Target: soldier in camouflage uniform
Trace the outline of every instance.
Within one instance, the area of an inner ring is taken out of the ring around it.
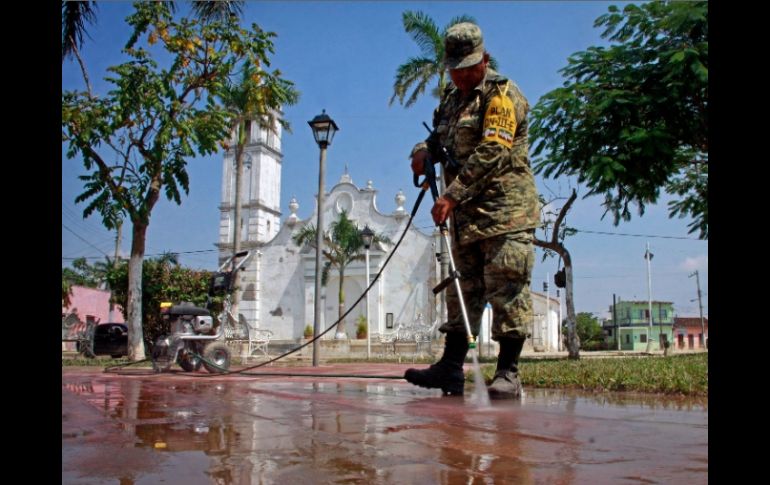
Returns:
[[[443,162],[447,189],[434,205],[431,216],[438,225],[452,215],[453,255],[458,272],[471,328],[474,336],[478,335],[482,314],[487,300],[493,307],[492,338],[500,344],[496,374],[488,392],[492,398],[519,398],[522,391],[518,373],[518,361],[533,315],[529,288],[534,261],[533,241],[535,228],[539,223],[540,207],[528,156],[527,100],[514,83],[488,67],[489,55],[484,49],[481,31],[474,23],[461,23],[448,28],[445,40],[445,62],[452,80],[443,93],[433,120],[434,131],[426,141],[415,146],[410,156],[414,173],[421,175],[425,163]],[[444,352],[440,361],[423,370],[409,369],[404,375],[408,381],[419,386],[442,389],[446,394],[462,394],[464,379],[462,367],[469,345],[454,284],[447,288],[448,321],[439,328],[447,334]],[[440,156],[442,146],[458,162],[459,168],[452,167]]]

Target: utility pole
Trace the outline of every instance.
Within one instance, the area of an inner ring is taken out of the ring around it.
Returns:
[[[646,352],[650,352],[652,347],[651,345],[652,341],[651,337],[652,331],[652,308],[651,285],[651,275],[650,262],[653,256],[649,249],[649,241],[646,244],[646,251],[644,256],[647,261],[648,289],[648,332]]]
[[[113,262],[113,268],[117,269],[118,264],[119,252],[121,242],[122,222],[119,222],[117,226],[117,232],[116,237],[115,250]],[[108,318],[108,322],[114,322],[114,304],[112,300],[112,291],[110,295]]]
[[[548,325],[550,317],[550,297],[548,281],[548,273],[546,273],[546,279],[543,284],[543,289],[546,294],[546,302],[545,323],[545,327],[542,333],[542,344],[545,351],[546,349],[546,338],[548,331]]]
[[[703,315],[701,295],[701,291],[699,281],[699,274],[698,270],[694,270],[696,271],[688,276],[689,277],[695,276],[696,278],[697,291],[699,307],[700,318],[701,326],[701,340],[700,342],[701,348],[705,348],[705,328]]]
[[[613,315],[613,321],[615,329],[616,344],[617,350],[621,350],[620,344],[621,346],[619,331],[619,327],[617,318],[616,305],[616,296],[617,295],[613,294],[613,305],[612,309]]]
[[[659,336],[658,340],[660,349],[663,349],[663,323],[661,302],[659,301]]]

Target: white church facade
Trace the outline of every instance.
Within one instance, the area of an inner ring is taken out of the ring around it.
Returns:
[[[280,198],[282,155],[279,124],[274,133],[252,123],[245,150],[241,202],[241,248],[251,250],[254,255],[240,277],[241,297],[238,310],[252,327],[270,330],[275,340],[294,341],[301,340],[305,326],[313,326],[315,293],[315,251],[311,246],[299,247],[291,237],[307,224],[316,224],[318,206],[306,220],[297,218],[298,203],[293,198],[289,205],[290,215],[281,221]],[[435,322],[439,313],[439,299],[431,290],[438,282],[440,269],[436,255],[440,237],[436,230],[428,235],[411,225],[402,243],[368,295],[371,334],[389,333],[400,323],[411,323],[420,318],[425,322]],[[409,214],[404,207],[405,197],[400,191],[395,197],[397,208],[391,215],[380,212],[376,204],[377,191],[370,180],[363,189],[356,185],[347,173],[324,195],[324,230],[344,211],[361,230],[367,224],[375,233],[386,235],[393,243],[373,245],[370,250],[369,265],[370,282],[377,275],[408,222]],[[224,155],[222,176],[222,201],[220,205],[219,257],[221,262],[232,253],[235,181],[234,152],[232,148]],[[322,315],[320,325],[322,332],[338,319],[338,273],[333,268],[321,293]],[[346,310],[354,303],[368,285],[364,261],[355,261],[345,269],[344,288]],[[556,318],[543,318],[543,314],[556,314],[550,311],[542,313],[533,327],[544,350],[558,350]],[[363,299],[344,320],[347,337],[354,337],[356,320],[367,311]],[[533,292],[535,310],[545,306],[545,296]],[[334,330],[323,338],[334,338]]]

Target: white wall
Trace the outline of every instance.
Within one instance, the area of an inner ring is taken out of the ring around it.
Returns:
[[[256,282],[253,288],[259,296],[259,303],[243,298],[239,310],[252,325],[271,330],[276,340],[301,339],[305,325],[313,325],[314,307],[315,250],[308,246],[301,248],[296,246],[290,237],[306,224],[316,224],[317,216],[315,212],[305,220],[291,224],[285,220],[274,238],[259,248],[261,255],[252,259],[245,272],[244,280]],[[432,235],[424,234],[412,226],[386,269],[369,294],[372,333],[385,332],[385,314],[394,313],[394,324],[413,321],[420,313],[426,322],[433,322],[435,310],[435,298],[430,290],[435,284],[435,261]],[[387,235],[394,243],[370,249],[370,279],[374,279],[407,223],[406,217],[383,214],[376,209],[374,190],[360,189],[350,182],[342,181],[334,186],[325,197],[324,220],[325,229],[338,218],[342,209],[348,210],[349,217],[362,229],[367,224],[375,233]],[[350,308],[366,287],[364,261],[355,261],[346,268],[345,277],[346,309]],[[336,321],[338,316],[338,272],[333,268],[324,291],[322,330]],[[357,317],[365,312],[365,297],[346,319],[346,332],[349,338],[355,338],[355,325]],[[326,337],[333,338],[335,331],[330,331]]]

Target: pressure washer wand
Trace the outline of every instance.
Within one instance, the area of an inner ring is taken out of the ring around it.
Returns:
[[[470,327],[466,308],[459,280],[460,275],[456,268],[452,254],[451,247],[448,235],[449,231],[446,222],[437,225],[444,240],[449,258],[450,274],[446,279],[433,288],[433,293],[437,294],[442,291],[454,281],[460,305],[462,315],[467,334],[470,349],[476,349],[476,342]],[[439,198],[436,182],[436,176],[433,160],[429,157],[424,164],[424,177],[421,182],[418,175],[413,175],[413,182],[416,187],[422,188],[422,195],[426,190],[430,189],[434,203]],[[427,125],[424,123],[422,124],[430,131]],[[450,156],[449,161],[453,162]]]

